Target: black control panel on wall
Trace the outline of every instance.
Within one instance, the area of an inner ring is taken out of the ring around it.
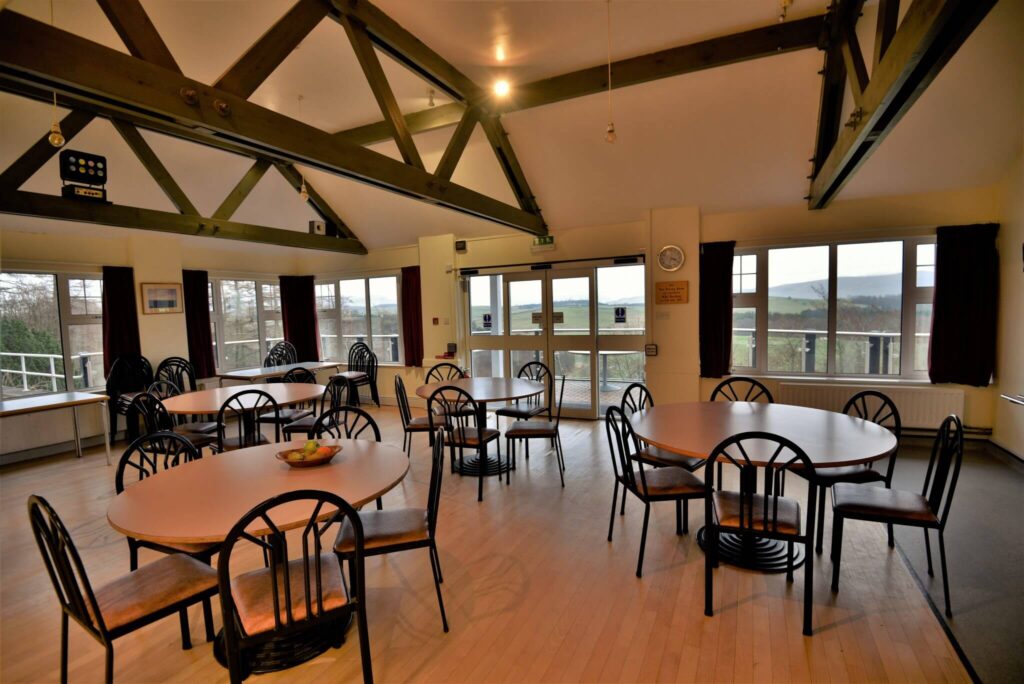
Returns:
[[[62,150],[59,155],[60,167],[60,177],[63,181],[100,186],[106,184],[108,177],[107,159],[103,156],[72,150]]]

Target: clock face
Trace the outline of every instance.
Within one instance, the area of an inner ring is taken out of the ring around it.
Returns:
[[[686,258],[683,251],[680,247],[673,245],[669,245],[664,247],[659,251],[658,258],[659,266],[666,271],[675,271],[682,267]]]

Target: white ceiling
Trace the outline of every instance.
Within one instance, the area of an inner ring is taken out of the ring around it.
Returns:
[[[807,190],[820,84],[821,53],[807,50],[616,90],[612,98],[619,142],[605,144],[606,97],[595,95],[506,115],[504,123],[547,221],[553,229],[635,220],[652,207],[698,205],[706,213],[799,203]],[[1002,0],[843,192],[839,198],[902,194],[987,185],[997,182],[1022,148],[1024,1]],[[499,76],[521,83],[600,63],[605,59],[605,5],[599,1],[532,1],[377,0],[382,10],[484,86]],[[252,96],[255,102],[329,131],[375,122],[381,117],[341,27],[327,18]],[[143,4],[186,75],[213,83],[291,4],[291,0],[143,0]],[[612,4],[613,58],[618,59],[774,22],[778,0],[690,0],[662,2],[618,0]],[[503,233],[509,229],[320,172],[306,170],[307,177],[370,249],[414,243],[419,236],[454,232],[462,238]],[[248,159],[147,132],[145,136],[200,211],[212,212],[252,163]],[[116,202],[172,211],[170,204],[108,123],[97,120],[71,143],[73,147],[107,154],[111,165],[110,197]],[[312,213],[272,169],[235,215],[237,220],[303,231]],[[49,107],[0,94],[0,167],[10,163],[49,125]],[[508,202],[514,201],[485,138],[477,129],[452,180]],[[126,50],[95,3],[85,0],[55,0],[55,24],[119,50]],[[389,78],[404,113],[426,108],[429,85],[382,55]],[[436,165],[451,133],[451,128],[414,136],[428,170]],[[56,194],[59,186],[54,160],[25,185],[25,189]],[[9,8],[48,21],[47,0],[12,0]],[[788,17],[797,18],[823,12],[825,1],[795,0]],[[49,223],[3,216],[0,225],[10,229]],[[371,148],[397,158],[397,147],[388,141]],[[861,23],[870,31],[875,12],[870,2]],[[497,61],[496,46],[502,46],[507,60]]]

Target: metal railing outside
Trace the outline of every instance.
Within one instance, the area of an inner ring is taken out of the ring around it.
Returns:
[[[0,373],[3,377],[3,386],[5,390],[18,390],[23,393],[52,392],[63,391],[65,379],[63,355],[13,352],[0,352]],[[86,388],[100,385],[104,381],[102,369],[95,369],[93,359],[104,356],[102,352],[82,352],[71,357],[74,370],[72,376],[73,386],[79,388]],[[30,370],[29,359],[43,359],[46,370]],[[45,378],[41,383],[33,382],[31,378]],[[8,367],[10,363],[9,359],[14,359],[14,368]]]

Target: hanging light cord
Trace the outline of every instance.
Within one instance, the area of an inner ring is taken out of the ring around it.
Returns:
[[[54,121],[56,122],[58,117],[57,97],[55,89],[53,92]],[[54,11],[53,0],[49,0],[50,21],[51,29],[54,25]]]
[[[606,33],[607,41],[607,59],[608,63],[607,68],[608,96],[608,118],[609,126],[613,125],[612,120],[612,71],[611,48],[611,23],[610,10],[611,0],[607,0],[606,5],[606,25],[607,29]]]

